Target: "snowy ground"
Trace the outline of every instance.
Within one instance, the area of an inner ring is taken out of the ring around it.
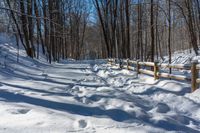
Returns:
[[[94,132],[101,133],[107,133],[160,132],[200,132],[200,89],[190,94],[190,87],[188,83],[183,83],[175,81],[165,80],[161,80],[155,81],[150,77],[142,75],[137,76],[135,71],[121,70],[116,67],[111,66],[104,61],[84,61],[80,62],[74,61],[63,61],[63,63],[55,63],[51,65],[42,61],[32,60],[26,57],[24,51],[20,49],[20,62],[16,64],[16,49],[8,45],[4,44],[0,46],[1,50],[0,81],[0,132],[7,133],[64,133],[73,132],[90,133]]]

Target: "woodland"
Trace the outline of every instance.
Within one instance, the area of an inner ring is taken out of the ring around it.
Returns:
[[[15,37],[15,41],[17,46],[21,45],[26,51],[27,55],[33,58],[39,58],[41,51],[43,55],[45,55],[50,63],[53,61],[58,61],[61,59],[71,58],[79,60],[84,59],[115,58],[120,58],[125,59],[127,58],[145,61],[163,60],[163,56],[169,56],[169,63],[171,63],[171,55],[173,52],[188,49],[195,52],[196,56],[198,53],[200,38],[200,0],[1,0],[0,5],[0,33],[6,33]]]

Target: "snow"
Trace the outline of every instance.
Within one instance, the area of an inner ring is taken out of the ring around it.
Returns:
[[[200,132],[200,89],[190,94],[190,83],[161,79],[155,81],[152,77],[144,75],[137,76],[136,72],[123,69],[107,64],[105,60],[76,61],[74,60],[61,61],[61,63],[48,64],[42,56],[40,60],[31,59],[25,55],[24,50],[20,49],[20,59],[18,64],[16,61],[16,47],[4,43],[0,45],[1,52],[0,83],[0,132],[7,133],[15,132],[16,133],[64,133],[73,132],[90,133],[94,132],[101,133],[110,133],[157,132]]]
[[[198,60],[199,63],[200,61],[200,56],[196,56],[195,51],[194,53],[193,49],[187,49],[185,50],[177,51],[172,54],[172,60],[171,58],[172,62],[171,60],[172,63],[170,64],[190,64],[192,60]],[[163,63],[169,63],[169,58],[170,57],[166,56],[165,55]]]

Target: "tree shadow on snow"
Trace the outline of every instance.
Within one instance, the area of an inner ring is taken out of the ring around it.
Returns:
[[[54,92],[45,90],[32,88],[30,87],[26,87],[18,85],[14,85],[6,83],[4,83],[0,82],[1,84],[12,87],[17,88],[21,88],[19,89],[30,91],[39,93],[43,93],[47,95],[51,95],[64,96],[73,96],[69,93],[65,92]]]
[[[74,114],[86,116],[106,117],[108,117],[116,121],[122,122],[123,121],[134,119],[134,116],[133,116],[126,112],[122,110],[118,109],[113,109],[105,110],[101,109],[98,107],[90,107],[79,105],[67,103],[62,103],[54,101],[51,101],[43,99],[35,98],[27,96],[20,94],[15,94],[11,92],[1,90],[0,93],[0,97],[4,99],[9,102],[24,102],[30,104],[39,106],[51,109],[62,111]]]
[[[5,90],[0,90],[0,98],[7,102],[21,102],[30,104],[43,107],[50,109],[66,112],[77,115],[87,116],[91,116],[99,118],[110,118],[113,120],[120,122],[129,122],[127,123],[137,122],[149,125],[153,127],[163,129],[169,131],[176,131],[189,132],[198,133],[199,131],[193,129],[186,126],[190,120],[194,123],[196,122],[197,126],[200,123],[190,118],[186,118],[184,117],[183,116],[184,120],[188,120],[186,122],[184,121],[181,123],[174,118],[168,118],[156,121],[149,118],[144,119],[142,118],[138,118],[136,117],[134,111],[133,113],[129,113],[120,109],[110,109],[106,110],[99,107],[90,107],[82,105],[66,103],[64,103],[43,99],[27,96],[20,94],[15,94],[11,92],[9,92]]]
[[[155,93],[163,93],[168,94],[166,93],[174,94],[180,96],[182,96],[186,94],[186,93],[190,93],[191,91],[192,90],[188,87],[183,87],[182,90],[178,91],[175,91],[164,89],[160,87],[152,86],[154,87],[149,87],[149,88],[142,92],[137,93],[135,92],[132,94],[143,95],[151,95]]]

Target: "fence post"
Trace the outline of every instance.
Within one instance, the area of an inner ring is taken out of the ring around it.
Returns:
[[[130,63],[128,58],[127,61],[127,69],[130,70]]]
[[[159,70],[158,63],[160,62],[156,61],[154,63],[154,80],[160,79],[159,78],[158,74]]]
[[[140,74],[139,69],[140,69],[139,60],[137,60],[136,69],[137,67],[137,74]]]
[[[196,90],[198,86],[196,81],[198,77],[198,72],[196,66],[198,64],[198,60],[193,60],[191,66],[191,86],[192,92]]]
[[[119,59],[119,68],[122,69],[123,69],[123,59]]]
[[[116,62],[115,58],[112,58],[112,65],[115,65],[116,63]]]
[[[109,57],[107,60],[109,65],[110,63],[111,65]]]

